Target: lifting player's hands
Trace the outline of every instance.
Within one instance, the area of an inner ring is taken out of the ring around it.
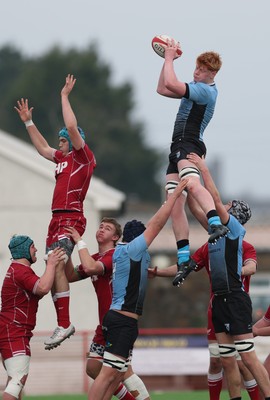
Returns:
[[[68,96],[72,90],[76,82],[76,80],[73,75],[69,74],[68,75],[66,78],[66,81],[64,86],[61,91],[61,95],[64,96]]]
[[[206,169],[208,169],[207,168],[204,156],[202,158],[198,155],[195,153],[191,153],[187,155],[187,159],[191,162],[196,165],[199,170],[202,171]]]
[[[151,267],[147,269],[148,271],[148,279],[152,279],[156,277],[157,275],[157,268],[158,268],[156,265],[155,267]]]
[[[178,184],[173,192],[173,194],[177,196],[178,197],[180,196],[183,190],[184,190],[188,183],[188,179],[184,178],[178,183]]]
[[[188,183],[188,179],[186,178],[182,178],[179,182],[177,181],[168,181],[165,186],[165,189],[168,195],[173,193],[177,197],[179,197],[183,191],[186,187]]]
[[[14,107],[15,111],[16,110],[20,117],[23,122],[24,122],[28,121],[32,119],[32,112],[33,108],[32,106],[29,110],[28,101],[28,99],[21,98],[21,99],[17,101],[17,106]]]
[[[81,237],[77,230],[73,227],[66,227],[65,229],[68,234],[74,241],[76,243],[81,240]]]
[[[58,265],[60,261],[66,261],[67,256],[63,248],[59,247],[56,248],[48,253],[48,256],[47,265],[57,266]]]

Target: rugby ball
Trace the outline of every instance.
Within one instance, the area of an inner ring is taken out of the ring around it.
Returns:
[[[171,37],[167,35],[156,35],[152,40],[152,47],[155,52],[161,57],[164,58],[165,56],[165,49],[167,45],[167,40],[175,40],[176,43],[177,41]],[[179,46],[179,48],[177,51],[177,55],[180,56],[182,55],[182,51]]]

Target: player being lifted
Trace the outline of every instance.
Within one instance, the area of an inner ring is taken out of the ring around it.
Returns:
[[[77,121],[69,101],[69,95],[75,85],[76,79],[71,75],[66,76],[66,82],[61,92],[62,111],[65,127],[60,130],[58,134],[59,138],[59,150],[50,147],[46,140],[42,135],[32,120],[32,113],[33,107],[28,108],[28,100],[21,99],[15,108],[26,127],[31,140],[40,155],[56,164],[55,173],[56,182],[52,202],[52,218],[49,225],[46,243],[46,253],[59,246],[63,248],[68,256],[66,262],[62,261],[57,270],[53,287],[52,294],[57,316],[58,325],[50,338],[45,341],[45,348],[50,349],[60,345],[62,341],[74,334],[75,330],[74,326],[70,323],[69,306],[69,285],[67,277],[67,270],[73,268],[70,258],[75,244],[66,233],[66,226],[73,226],[82,236],[86,227],[86,219],[83,212],[83,204],[96,163],[94,155],[85,142],[85,136],[83,130],[77,126]]]
[[[173,283],[177,287],[183,273],[187,269],[193,269],[194,265],[190,257],[189,238],[189,228],[185,210],[186,194],[195,198],[208,218],[209,242],[213,243],[227,234],[228,230],[221,222],[216,210],[213,198],[200,182],[200,173],[197,167],[187,158],[187,154],[194,152],[201,157],[206,155],[206,149],[203,139],[204,130],[213,116],[217,95],[217,90],[214,79],[222,64],[219,54],[211,51],[202,54],[197,57],[192,83],[186,83],[176,78],[173,61],[179,57],[177,50],[180,45],[173,40],[168,39],[165,51],[165,59],[158,82],[157,91],[161,95],[181,100],[179,109],[176,117],[170,150],[169,161],[166,178],[166,187],[167,195],[170,196],[177,184],[183,177],[188,178],[186,193],[179,197],[172,211],[171,218],[178,249],[177,256],[178,271]]]

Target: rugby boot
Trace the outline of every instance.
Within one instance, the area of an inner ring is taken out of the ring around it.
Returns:
[[[211,225],[210,228],[211,233],[209,238],[208,241],[209,243],[214,244],[221,238],[225,236],[226,236],[229,231],[229,229],[225,226],[221,224],[219,225]]]
[[[189,260],[180,264],[177,264],[178,271],[172,283],[174,285],[172,286],[177,286],[179,287],[180,285],[192,271],[196,270],[197,266],[195,262],[195,261],[190,258]]]
[[[65,340],[71,336],[75,333],[75,328],[74,326],[70,324],[71,325],[67,328],[59,327],[58,325],[54,331],[51,337],[50,337],[44,342],[45,346],[45,350],[50,350],[57,347]]]

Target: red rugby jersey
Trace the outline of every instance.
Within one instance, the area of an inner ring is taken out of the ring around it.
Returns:
[[[66,155],[56,149],[53,155],[55,163],[56,163],[55,174],[56,183],[53,195],[52,204],[52,211],[57,210],[70,210],[83,211],[83,202],[89,187],[94,168],[96,167],[96,161],[93,153],[85,143],[82,148],[78,150],[72,149],[73,150]]]
[[[91,256],[97,261],[101,261],[105,267],[105,271],[104,275],[95,275],[91,277],[96,293],[98,301],[99,324],[96,329],[95,333],[94,342],[105,345],[101,327],[104,315],[106,314],[110,307],[112,300],[112,257],[115,249],[113,248],[101,254],[97,253]]]
[[[198,266],[197,272],[203,268],[206,268],[206,270],[209,276],[210,281],[210,285],[211,283],[209,267],[208,248],[208,242],[202,246],[192,255],[192,259],[195,261]],[[243,265],[248,260],[253,260],[257,262],[256,250],[255,249],[251,244],[245,241],[243,241]],[[249,291],[251,275],[247,276],[241,276],[244,287],[244,290],[248,293],[250,292]],[[210,298],[212,295],[212,289],[211,294]]]
[[[35,273],[31,267],[13,261],[8,269],[2,285],[1,296],[2,305],[0,313],[0,334],[1,340],[6,339],[16,338],[24,336],[31,337],[36,324],[36,316],[38,308],[39,296],[34,294],[40,278]]]

